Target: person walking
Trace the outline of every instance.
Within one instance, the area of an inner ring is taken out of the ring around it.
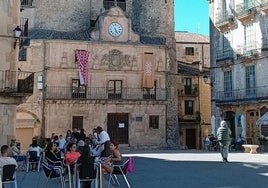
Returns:
[[[222,120],[224,121],[221,121],[220,126],[217,131],[217,136],[220,146],[220,150],[223,162],[228,162],[227,157],[228,159],[228,153],[230,141],[231,130],[228,127],[226,121]]]

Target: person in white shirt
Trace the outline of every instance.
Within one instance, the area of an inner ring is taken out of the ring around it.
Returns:
[[[97,134],[98,132],[98,140],[96,142],[97,144],[102,146],[103,150],[101,151],[101,155],[99,156],[103,157],[107,157],[110,156],[110,137],[108,133],[102,129],[103,128],[99,126],[96,129]]]
[[[2,178],[2,169],[4,165],[14,164],[17,168],[17,163],[15,159],[11,157],[10,156],[12,152],[9,146],[7,145],[3,145],[1,148],[0,166],[0,175]]]

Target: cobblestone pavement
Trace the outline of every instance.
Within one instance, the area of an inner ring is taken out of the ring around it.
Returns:
[[[221,161],[220,153],[197,150],[160,150],[150,151],[125,151],[123,156],[134,156],[135,164],[135,172],[126,174],[132,188],[175,188],[179,187],[188,188],[256,188],[268,188],[268,153],[263,153],[253,154],[237,152],[231,152],[228,158],[229,162],[225,163]],[[39,172],[32,172],[18,171],[17,176],[18,184],[18,188],[37,188],[41,187],[56,188],[60,187],[60,182],[55,180],[51,181],[45,186],[45,178],[43,170]],[[121,187],[127,187],[120,176]],[[108,187],[104,177],[104,188]],[[120,186],[114,185],[110,187],[120,187]]]

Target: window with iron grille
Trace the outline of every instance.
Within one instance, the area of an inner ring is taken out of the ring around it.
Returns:
[[[114,6],[115,5],[115,1],[113,0],[103,0],[103,7],[107,10]],[[126,0],[117,0],[117,6],[120,7],[124,12],[126,9]]]
[[[108,84],[108,98],[111,99],[121,99],[122,97],[122,80],[110,80]]]
[[[154,129],[159,129],[159,116],[154,115],[150,115],[152,116],[149,116],[149,128]]]
[[[253,65],[249,66],[247,66],[246,69],[246,94],[249,95],[255,94],[255,66]]]
[[[72,79],[72,98],[86,98],[86,87],[83,85],[81,85],[79,79]]]
[[[232,97],[232,71],[230,70],[226,71],[224,73],[224,97]]]
[[[83,116],[73,116],[72,119],[72,131],[75,127],[76,128],[79,130],[83,129]]]
[[[185,115],[193,115],[194,110],[193,107],[194,101],[192,100],[186,100],[185,103]]]
[[[194,56],[194,48],[192,47],[186,47],[185,50],[185,55],[189,55]]]

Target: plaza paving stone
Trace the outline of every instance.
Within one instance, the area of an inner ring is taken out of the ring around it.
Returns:
[[[229,162],[225,163],[221,161],[220,154],[216,152],[197,150],[148,150],[144,151],[124,151],[123,156],[134,156],[135,164],[135,172],[126,174],[132,188],[175,188],[179,187],[186,188],[256,188],[268,188],[268,153],[263,153],[253,154],[238,152],[230,152],[228,158]],[[18,188],[37,188],[41,187],[56,188],[60,187],[59,179],[51,181],[44,187],[45,179],[44,171],[39,172],[32,172],[18,171],[17,176],[18,184]],[[124,183],[122,177],[120,177],[121,187],[127,187]],[[108,187],[106,181],[104,181],[104,188]],[[120,186],[114,185],[111,187],[120,187]]]

